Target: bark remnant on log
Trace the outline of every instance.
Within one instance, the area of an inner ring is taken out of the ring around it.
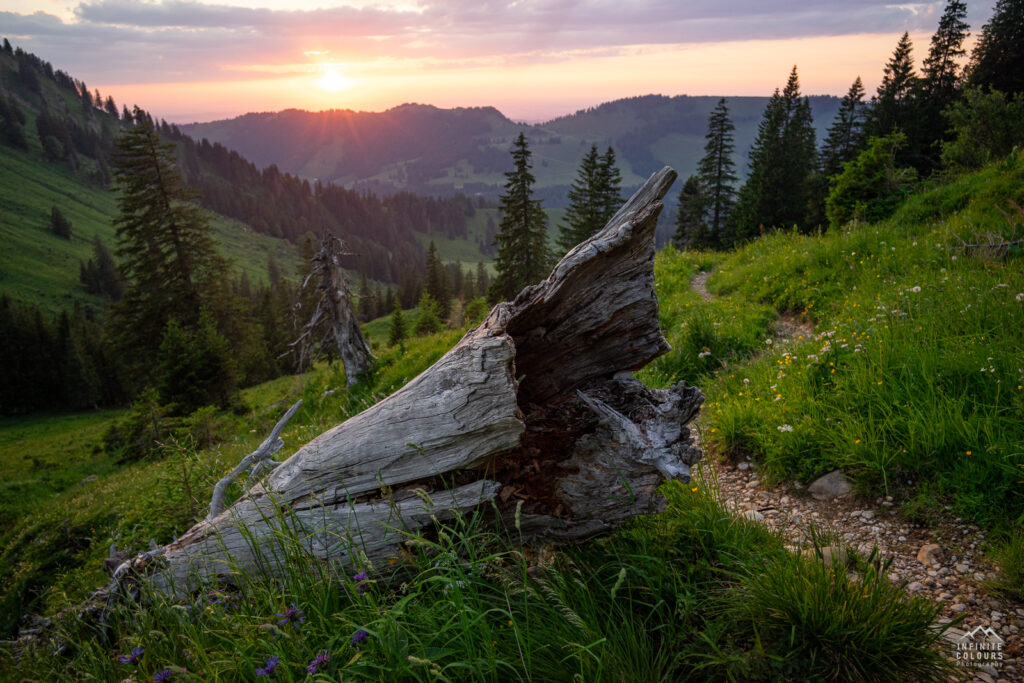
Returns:
[[[521,504],[520,526],[524,536],[576,540],[607,530],[633,515],[660,509],[663,501],[655,489],[666,478],[689,479],[689,468],[701,457],[686,424],[694,418],[704,398],[697,389],[680,384],[668,390],[650,390],[629,374],[670,349],[660,332],[653,274],[654,234],[662,198],[677,175],[668,167],[653,175],[600,232],[568,253],[544,282],[524,289],[513,302],[501,303],[438,362],[387,399],[317,437],[283,463],[225,512],[194,527],[165,550],[166,579],[180,591],[195,585],[195,577],[230,579],[232,571],[250,571],[268,559],[258,560],[252,546],[273,543],[275,520],[285,516],[302,526],[311,554],[347,565],[393,556],[402,529],[417,530],[429,524],[431,515],[453,514],[491,500],[509,520]],[[382,486],[395,493],[382,496]]]

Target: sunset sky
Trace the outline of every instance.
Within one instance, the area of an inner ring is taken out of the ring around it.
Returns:
[[[445,107],[492,105],[516,120],[539,121],[618,98],[646,94],[767,95],[783,84],[792,65],[797,63],[804,93],[842,95],[859,74],[870,94],[878,84],[883,66],[903,31],[911,32],[919,65],[946,2],[899,4],[875,0],[510,0],[360,0],[309,2],[274,0],[162,1],[104,0],[76,3],[65,0],[0,0],[0,35],[125,104],[135,103],[173,122],[205,121],[259,110],[344,108],[379,111],[408,101]],[[992,2],[970,2],[968,20],[975,35],[990,15]]]

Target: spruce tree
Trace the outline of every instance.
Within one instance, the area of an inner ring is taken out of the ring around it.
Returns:
[[[604,224],[603,220],[605,199],[602,184],[604,177],[602,162],[599,156],[596,145],[591,145],[590,149],[581,162],[577,175],[568,192],[569,207],[566,212],[557,243],[564,254],[597,232]]]
[[[702,223],[706,224],[707,236],[700,238],[699,248],[718,248],[727,218],[735,203],[735,167],[732,156],[734,150],[733,135],[735,127],[731,121],[725,98],[721,98],[709,117],[704,157],[698,163],[698,176],[704,195],[703,200],[707,210],[706,222],[702,216]]]
[[[960,92],[961,70],[958,60],[966,54],[963,45],[969,34],[969,26],[966,22],[967,6],[962,0],[950,0],[947,4],[936,31],[932,37],[929,52],[923,64],[923,74],[919,84],[916,112],[913,126],[907,131],[910,150],[910,159],[918,169],[930,171],[938,166],[940,161],[940,142],[950,139],[942,112],[958,99]]]
[[[478,296],[487,297],[490,286],[490,275],[483,261],[479,261],[476,270],[476,285]]]
[[[616,157],[613,149],[610,145],[600,159],[598,170],[598,192],[601,215],[595,233],[603,228],[623,204],[624,200],[621,196],[621,173],[616,164]]]
[[[965,20],[967,15],[967,6],[963,0],[950,0],[947,4],[936,31],[932,37],[929,52],[923,64],[922,91],[931,100],[937,100],[936,105],[940,111],[950,104],[956,96],[961,73],[959,61],[966,53],[963,45],[969,34],[969,26]]]
[[[844,97],[834,120],[828,131],[820,153],[820,168],[824,178],[830,178],[841,172],[843,164],[855,158],[864,145],[863,129],[866,113],[864,98],[865,92],[860,76],[858,76]]]
[[[405,321],[401,305],[396,299],[392,312],[390,320],[389,337],[389,344],[393,346],[402,343],[407,336]]]
[[[85,263],[80,263],[80,280],[89,293],[110,297],[113,302],[119,301],[122,293],[122,286],[117,267],[109,251],[101,240],[97,233],[93,241],[93,258]]]
[[[432,240],[429,245],[425,263],[426,273],[425,290],[439,306],[439,315],[442,320],[447,319],[450,312],[451,292],[448,281],[446,269],[440,258],[434,242]]]
[[[679,197],[679,205],[676,223],[677,228],[672,241],[677,248],[704,249],[711,248],[713,240],[705,217],[707,212],[708,202],[700,179],[696,176],[689,176],[683,185]]]
[[[914,71],[913,58],[913,47],[909,33],[905,32],[901,37],[893,54],[884,68],[883,79],[878,88],[872,104],[865,129],[869,137],[884,137],[895,130],[906,132],[914,123],[914,94],[917,86],[918,78]]]
[[[1024,0],[997,0],[990,20],[984,26],[972,53],[969,69],[969,81],[972,86],[997,90],[1009,95],[1024,93]]]
[[[530,153],[524,133],[519,133],[512,150],[514,169],[506,174],[505,192],[500,198],[499,209],[502,215],[501,223],[494,241],[498,248],[496,263],[497,275],[489,290],[489,297],[492,302],[513,299],[525,286],[539,282],[548,274],[549,260],[547,244],[547,217],[538,200],[534,200],[532,189],[536,179],[531,173]]]
[[[808,210],[811,203],[811,179],[817,165],[817,155],[812,117],[808,98],[800,96],[797,70],[794,66],[784,90],[775,92],[767,105],[750,153],[750,173],[746,182],[739,192],[736,207],[728,223],[726,245],[753,237],[766,228],[806,227]]]
[[[197,195],[184,187],[177,168],[174,144],[161,142],[148,119],[137,107],[135,111],[136,126],[123,132],[118,142],[115,176],[119,187],[119,214],[115,222],[120,270],[125,289],[123,298],[115,308],[114,321],[126,353],[137,361],[143,373],[159,349],[169,319],[174,318],[185,328],[198,326],[202,305],[215,299],[222,289],[228,263],[218,254],[206,214],[192,200]]]
[[[440,307],[438,303],[428,292],[424,291],[419,301],[418,308],[418,316],[415,327],[415,335],[421,336],[438,332],[442,329],[442,322],[440,316]]]

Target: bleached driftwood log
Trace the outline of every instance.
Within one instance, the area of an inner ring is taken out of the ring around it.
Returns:
[[[249,571],[258,566],[275,570],[275,530],[283,518],[302,529],[310,552],[316,556],[349,565],[393,556],[405,530],[416,531],[450,513],[493,502],[502,517],[511,518],[521,502],[520,527],[524,538],[580,539],[611,528],[633,515],[658,510],[663,501],[655,489],[667,477],[688,481],[689,467],[701,457],[686,425],[696,414],[704,398],[697,389],[680,384],[670,390],[651,390],[630,375],[669,348],[660,331],[653,277],[654,233],[662,199],[677,174],[667,167],[652,176],[600,232],[568,253],[543,283],[525,288],[513,302],[501,303],[440,360],[392,396],[317,437],[276,468],[227,511],[198,524],[165,549],[166,575],[179,591],[192,586],[197,577],[229,579],[232,571]]]

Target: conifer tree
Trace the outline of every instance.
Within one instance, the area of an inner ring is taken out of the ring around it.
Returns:
[[[595,232],[602,229],[624,203],[621,193],[621,173],[617,166],[615,154],[613,149],[610,145],[601,157],[598,169],[598,192],[601,215]]]
[[[843,164],[855,158],[864,145],[863,129],[866,113],[864,98],[865,92],[860,76],[858,76],[842,100],[835,118],[827,133],[820,155],[820,168],[824,178],[830,178],[841,172]]]
[[[426,271],[425,290],[439,306],[439,315],[442,320],[447,319],[450,312],[451,291],[449,287],[446,269],[440,258],[434,242],[432,240],[429,245],[425,263]]]
[[[966,54],[963,44],[969,35],[969,26],[965,20],[967,15],[967,6],[963,0],[949,0],[936,30],[931,39],[929,53],[923,64],[922,88],[925,96],[932,100],[936,100],[939,112],[952,102],[956,95],[961,73],[961,68],[958,60]]]
[[[490,286],[490,275],[483,261],[479,261],[476,270],[476,285],[478,296],[487,297]]]
[[[418,306],[418,316],[415,328],[415,335],[421,336],[438,332],[442,329],[442,322],[440,316],[440,307],[438,303],[428,292],[424,291],[420,299]]]
[[[126,352],[140,364],[150,363],[160,346],[169,319],[174,318],[185,328],[193,328],[199,323],[200,311],[205,303],[211,302],[222,289],[228,263],[217,252],[206,214],[191,201],[196,195],[184,187],[177,168],[174,144],[161,142],[148,119],[136,108],[136,126],[123,132],[118,142],[115,176],[119,186],[119,214],[115,222],[122,279],[125,287],[124,296],[115,309],[115,323]]]
[[[591,145],[590,149],[584,157],[577,174],[577,178],[572,184],[568,192],[569,205],[564,218],[564,222],[560,228],[558,244],[563,253],[568,251],[597,232],[604,224],[603,220],[605,199],[602,184],[604,174],[602,163],[595,145]]]
[[[940,161],[940,142],[950,139],[942,112],[960,97],[961,69],[958,60],[966,54],[963,45],[969,34],[969,26],[966,22],[967,6],[962,0],[949,0],[931,41],[929,53],[924,62],[917,98],[916,115],[912,126],[908,131],[908,146],[912,148],[909,157],[919,170],[931,170],[938,166]]]
[[[872,104],[865,129],[869,137],[883,137],[896,130],[906,132],[914,123],[914,95],[918,80],[913,63],[913,45],[907,31],[901,37],[893,54],[884,68],[883,79],[878,88]]]
[[[708,202],[700,179],[696,176],[689,176],[683,185],[679,197],[679,205],[676,223],[677,228],[673,238],[673,242],[677,248],[704,249],[711,248],[713,240],[705,217],[707,212]]]
[[[402,309],[400,303],[395,301],[390,320],[389,337],[389,344],[393,346],[402,343],[407,335],[405,322]]]
[[[365,271],[361,271],[359,287],[357,297],[357,305],[353,307],[359,319],[366,322],[373,318],[374,306],[371,292]]]
[[[997,0],[991,18],[984,26],[972,53],[969,71],[969,81],[972,86],[997,90],[1009,95],[1024,93],[1024,0]]]
[[[89,293],[107,296],[114,302],[120,301],[122,291],[122,286],[117,267],[109,251],[101,240],[97,233],[93,241],[93,258],[85,263],[80,263],[80,281]]]
[[[157,387],[162,405],[173,404],[179,414],[187,414],[202,406],[213,404],[225,407],[236,386],[237,379],[235,363],[228,340],[218,333],[211,313],[204,308],[196,325],[185,328],[173,317],[169,320],[156,356],[156,375]]]
[[[806,227],[807,213],[811,198],[811,178],[817,164],[814,127],[808,98],[800,96],[797,70],[794,65],[785,88],[781,93],[777,90],[770,99],[758,129],[758,134],[750,153],[750,175],[738,195],[736,207],[729,222],[726,242],[733,243],[755,236],[763,229],[771,228]]]
[[[489,297],[492,302],[512,299],[526,286],[540,281],[548,274],[549,260],[547,244],[547,217],[539,201],[533,199],[533,187],[535,179],[531,172],[530,153],[524,133],[519,133],[512,150],[514,169],[506,174],[505,192],[500,198],[499,208],[502,215],[501,223],[495,241],[498,248],[496,263],[497,275],[489,290]]]
[[[733,135],[735,127],[730,118],[725,98],[721,98],[709,117],[704,156],[698,164],[699,185],[703,191],[703,203],[706,210],[706,217],[701,217],[701,223],[705,225],[706,236],[702,235],[697,240],[701,243],[693,245],[702,248],[718,248],[727,218],[735,203],[735,167],[732,156],[734,150]]]

